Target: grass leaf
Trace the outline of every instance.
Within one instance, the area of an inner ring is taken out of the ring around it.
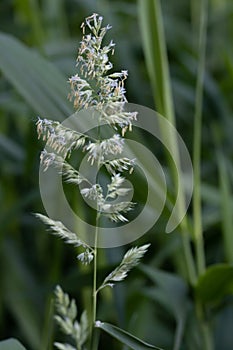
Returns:
[[[0,342],[0,350],[26,350],[24,346],[21,346],[23,345],[19,343],[16,339],[11,338]]]
[[[233,222],[232,209],[233,209],[231,195],[231,187],[230,180],[226,160],[222,153],[219,152],[218,159],[218,166],[220,181],[220,195],[221,203],[222,225],[222,229],[224,242],[225,254],[226,259],[229,263],[233,264],[233,243],[232,226]]]
[[[160,1],[148,0],[138,0],[138,10],[141,27],[141,30],[144,47],[144,51],[148,72],[150,77],[156,105],[158,112],[164,115],[170,122],[174,123],[174,111],[169,72],[169,68],[166,47],[166,43],[164,31],[162,14],[161,10]]]
[[[233,266],[226,264],[216,264],[216,265],[209,267],[203,275],[199,279],[197,283],[196,290],[196,294],[200,301],[204,303],[212,303],[220,301],[227,295],[233,295]]]
[[[68,93],[68,84],[66,83],[66,79],[53,65],[32,49],[26,47],[11,35],[0,33],[0,44],[1,48],[0,63],[0,69],[4,75],[12,84],[34,110],[37,113],[41,115],[49,115],[50,117],[62,120],[66,116],[72,113],[72,109],[66,97]]]
[[[132,349],[137,350],[141,350],[154,349],[163,350],[153,345],[147,343],[143,341],[131,334],[120,328],[105,322],[97,321],[96,322],[96,327],[101,329],[112,336],[113,337],[118,340]]]

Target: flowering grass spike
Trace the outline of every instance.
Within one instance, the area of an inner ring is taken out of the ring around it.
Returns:
[[[96,318],[98,292],[106,286],[113,286],[113,282],[124,280],[128,273],[139,261],[148,249],[149,245],[131,249],[125,254],[121,263],[104,280],[98,289],[97,282],[97,265],[99,221],[101,217],[106,217],[115,222],[128,222],[127,214],[136,204],[126,199],[132,188],[126,187],[124,172],[131,174],[136,163],[136,159],[130,159],[122,155],[124,150],[124,136],[127,131],[132,131],[132,124],[138,113],[125,111],[126,97],[125,82],[129,73],[125,70],[113,73],[109,71],[114,67],[110,60],[110,56],[114,54],[115,45],[112,40],[105,46],[103,42],[111,26],[102,26],[103,18],[97,14],[87,17],[81,27],[84,34],[79,48],[77,60],[77,73],[69,79],[71,90],[68,97],[73,103],[77,113],[83,109],[88,110],[97,121],[98,129],[95,137],[75,131],[56,121],[38,118],[37,123],[38,137],[47,142],[46,147],[41,154],[40,160],[45,172],[51,166],[55,167],[66,182],[75,185],[81,185],[80,194],[92,202],[92,207],[96,209],[95,247],[91,247],[80,239],[76,233],[71,231],[60,222],[41,214],[35,215],[47,225],[52,233],[75,247],[82,247],[83,251],[76,256],[83,265],[94,263],[93,272],[93,285],[92,316],[83,311],[79,323],[77,319],[77,308],[74,300],[70,300],[69,296],[62,291],[61,287],[56,287],[55,296],[55,302],[57,313],[55,318],[63,333],[71,338],[70,344],[57,342],[54,345],[61,350],[84,350],[88,341],[91,349],[93,343]],[[68,162],[70,156],[74,154],[79,149],[87,155],[87,162],[92,166],[97,166],[99,173],[95,181],[91,181]],[[108,173],[108,183],[104,186],[100,184],[101,167],[106,169]],[[108,126],[109,138],[101,137],[101,126],[103,122]]]

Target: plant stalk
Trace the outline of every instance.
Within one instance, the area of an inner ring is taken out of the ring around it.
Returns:
[[[200,0],[200,21],[199,44],[198,50],[199,56],[199,62],[197,72],[196,95],[195,104],[194,127],[193,159],[194,181],[193,206],[193,230],[196,254],[196,263],[198,276],[204,273],[206,268],[204,244],[203,234],[202,217],[201,192],[201,147],[203,104],[205,65],[207,33],[208,13],[208,0]],[[202,331],[203,347],[204,350],[213,350],[213,342],[210,327],[205,318],[205,313],[204,306],[196,300],[196,308],[197,316],[200,321],[201,331]]]
[[[95,234],[95,238],[94,257],[94,262],[93,281],[93,310],[92,315],[93,327],[94,327],[96,319],[96,315],[97,299],[97,259],[98,251],[97,247],[98,239],[98,235],[99,227],[98,229],[99,217],[99,212],[96,217],[96,223]]]
[[[98,247],[97,249],[98,243],[99,224],[100,214],[100,208],[97,200],[97,210],[95,226],[95,233],[94,252],[93,281],[92,302],[92,317],[91,338],[91,349],[94,350],[98,348],[98,340],[96,340],[95,331],[96,314],[97,306],[97,292],[98,294],[97,287],[97,274],[98,254]],[[100,132],[101,134],[100,125],[100,121],[98,121],[98,127],[97,129],[98,137],[100,140]],[[98,171],[100,168],[100,162],[98,159]],[[97,175],[97,181],[99,177],[99,172]]]
[[[203,350],[213,350],[214,346],[213,345],[213,341],[212,336],[209,325],[205,318],[204,312],[204,308],[202,304],[197,300],[195,301],[196,307],[196,312],[198,319],[199,320],[202,334],[203,344]]]
[[[183,250],[187,267],[188,276],[189,282],[191,286],[195,286],[197,278],[196,276],[196,272],[194,263],[193,254],[191,248],[190,242],[190,238],[187,219],[186,216],[183,220],[183,221],[181,224],[181,234]]]
[[[158,112],[165,116],[170,123],[175,126],[176,122],[173,101],[169,70],[169,66],[166,47],[166,43],[161,5],[159,0],[138,0],[139,10],[139,14],[143,39],[144,50],[148,71],[149,72],[156,105]],[[196,281],[196,277],[195,264],[190,243],[190,232],[188,226],[188,218],[186,216],[180,226],[181,230],[181,236],[185,259],[186,259],[188,279],[190,284],[194,285]],[[161,131],[165,139],[169,141],[176,156],[176,168],[172,160],[168,159],[169,165],[175,185],[177,184],[177,174],[180,170],[179,155],[177,141],[161,124]],[[178,202],[179,212],[182,213],[183,211],[185,200],[185,195],[183,190]]]
[[[206,45],[207,29],[207,24],[208,0],[201,0],[200,13],[200,22],[199,45],[198,52],[199,50],[199,61],[197,74],[196,93],[195,107],[194,124],[194,133],[193,156],[194,185],[193,200],[193,224],[194,236],[196,252],[196,262],[198,275],[202,274],[205,270],[205,254],[204,249],[203,230],[202,223],[201,190],[201,134],[202,124],[203,102],[203,90],[205,66]]]
[[[94,255],[93,277],[92,298],[92,322],[90,338],[90,349],[93,350],[98,348],[98,340],[96,339],[95,332],[96,313],[97,307],[97,292],[98,294],[97,287],[97,271],[98,255],[98,251],[97,247],[98,243],[98,235],[99,229],[98,225],[99,223],[100,213],[98,212],[96,216],[95,236]]]

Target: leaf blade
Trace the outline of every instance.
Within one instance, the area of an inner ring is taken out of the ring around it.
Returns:
[[[13,338],[9,338],[11,339],[4,340],[0,342],[0,350],[26,350],[26,349],[20,342]]]
[[[101,329],[110,335],[124,344],[135,350],[144,350],[153,349],[162,350],[162,349],[150,344],[143,341],[135,336],[124,330],[111,324],[99,321],[96,321],[96,327]]]
[[[0,33],[0,45],[2,49],[0,57],[0,69],[4,75],[13,85],[28,103],[38,114],[51,116],[61,120],[67,115],[72,114],[72,109],[66,98],[68,91],[68,84],[66,84],[66,78],[56,69],[54,65],[49,62],[36,52],[28,48],[19,41],[10,35],[4,33]]]
[[[217,264],[208,268],[205,273],[201,275],[197,283],[196,290],[196,294],[200,301],[204,303],[212,303],[220,301],[224,297],[228,295],[233,295],[233,266],[228,264]]]

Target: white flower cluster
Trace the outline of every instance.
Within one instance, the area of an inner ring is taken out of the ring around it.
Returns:
[[[111,177],[111,183],[107,185],[107,194],[104,196],[102,187],[98,183],[91,186],[83,188],[80,193],[85,197],[96,202],[97,203],[96,207],[99,213],[104,216],[109,218],[112,221],[117,222],[119,221],[124,222],[128,221],[126,217],[121,213],[126,213],[132,209],[135,203],[130,202],[128,201],[112,202],[112,200],[117,198],[126,196],[132,189],[123,187],[122,187],[126,179],[118,173]]]
[[[125,94],[126,92],[124,84],[129,72],[125,70],[109,74],[108,73],[113,66],[109,59],[109,54],[113,55],[115,45],[111,39],[109,45],[103,46],[103,39],[111,26],[102,27],[103,17],[95,13],[89,17],[82,23],[83,35],[77,58],[77,63],[80,73],[73,76],[68,80],[71,86],[71,91],[68,97],[73,101],[75,108],[79,110],[83,108],[94,107],[101,112],[101,119],[105,121],[109,124],[121,128],[123,135],[127,129],[131,129],[132,123],[136,118],[137,112],[126,112],[123,107],[127,101]],[[89,33],[85,34],[88,29]]]
[[[77,110],[91,108],[94,112],[94,117],[98,118],[98,134],[95,138],[78,132],[66,127],[58,122],[39,118],[36,123],[37,127],[38,137],[47,142],[47,148],[42,151],[40,159],[45,171],[52,165],[56,167],[66,182],[82,186],[80,190],[82,196],[92,202],[92,206],[98,211],[98,215],[103,215],[115,222],[127,222],[125,215],[135,204],[125,199],[131,190],[125,186],[125,179],[121,172],[132,172],[136,161],[123,156],[125,131],[132,129],[132,123],[136,118],[137,112],[129,112],[125,110],[126,99],[125,95],[126,91],[124,85],[128,75],[126,69],[120,72],[108,73],[113,66],[108,57],[113,54],[115,45],[112,41],[107,45],[103,46],[103,39],[111,26],[102,27],[103,18],[97,14],[88,17],[82,25],[83,35],[77,58],[78,73],[69,79],[71,91],[68,97],[73,100],[74,106]],[[96,165],[99,171],[103,165],[112,178],[104,189],[99,183],[92,183],[69,164],[65,158],[70,156],[72,152],[80,148],[86,154],[88,162],[92,165]],[[88,246],[86,250],[77,257],[85,264],[92,260],[92,254]],[[108,138],[101,138],[101,125],[104,121],[110,133]],[[59,229],[62,231],[54,230],[61,237],[63,232],[64,236],[68,234],[64,227]],[[54,228],[58,227],[55,221]]]
[[[106,46],[102,47],[102,42],[107,32],[111,28],[110,24],[103,28],[102,25],[103,17],[99,15],[95,13],[85,19],[81,26],[84,35],[79,49],[79,53],[77,61],[81,63],[81,71],[85,78],[89,77],[92,78],[97,77],[101,77],[108,71],[113,67],[111,62],[109,62],[108,54],[111,52],[113,55],[115,44],[111,39],[110,43]],[[87,28],[89,29],[90,33],[86,35],[85,34]]]
[[[58,122],[46,119],[38,118],[37,123],[36,122],[37,128],[38,138],[42,137],[43,141],[47,141],[47,145],[51,147],[55,151],[60,154],[65,158],[70,155],[72,151],[81,147],[85,145],[86,139],[86,135],[79,133],[78,132],[65,127]]]
[[[110,155],[114,155],[122,153],[124,144],[124,139],[119,136],[121,135],[116,134],[111,137],[111,138],[95,142],[89,142],[89,144],[88,145],[84,147],[84,150],[88,151],[88,161],[90,161],[92,165],[93,165],[96,160],[100,165],[105,163],[105,156]]]

